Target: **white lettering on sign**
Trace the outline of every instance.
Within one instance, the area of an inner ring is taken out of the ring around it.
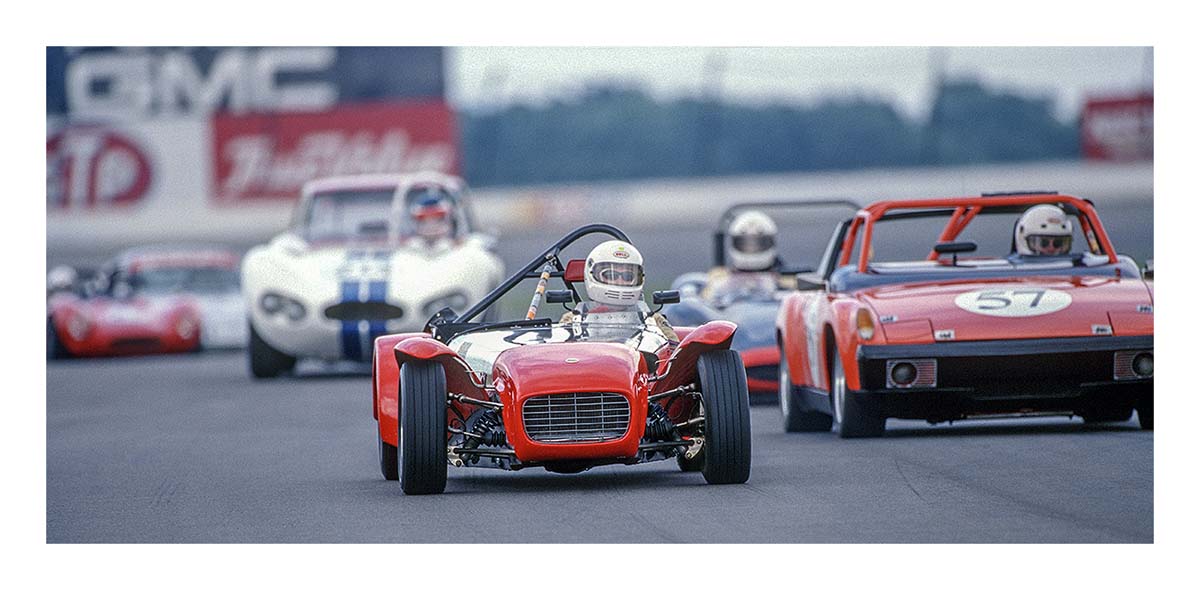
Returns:
[[[379,135],[369,132],[322,131],[306,135],[293,150],[280,150],[268,135],[246,135],[235,138],[226,145],[222,156],[232,164],[231,171],[219,189],[225,194],[264,193],[293,190],[309,180],[323,176],[428,170],[450,171],[455,153],[452,145],[441,143],[414,145],[401,129]]]
[[[1016,289],[981,290],[962,293],[955,298],[955,304],[966,311],[979,314],[1000,317],[1028,317],[1049,314],[1063,309],[1069,306],[1072,300],[1069,294],[1059,290],[1039,288],[1020,288]]]
[[[157,53],[138,51],[80,55],[71,61],[66,72],[66,91],[69,110],[74,117],[110,119],[134,119],[156,114],[211,113],[226,105],[231,112],[320,110],[334,106],[339,96],[334,82],[325,81],[281,82],[281,74],[310,74],[328,71],[336,61],[336,50],[329,47],[302,48],[227,48],[217,52],[205,75],[192,55],[183,50],[169,50]]]

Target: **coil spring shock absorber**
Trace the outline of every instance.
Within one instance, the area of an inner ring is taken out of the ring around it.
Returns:
[[[647,418],[645,432],[645,437],[651,441],[678,440],[679,436],[672,421],[663,407],[657,403],[650,403],[648,407]]]
[[[507,440],[505,430],[499,415],[496,410],[481,410],[472,415],[468,421],[470,424],[469,431],[480,438],[468,437],[467,443],[477,443],[471,446],[480,445],[502,447],[507,445]]]

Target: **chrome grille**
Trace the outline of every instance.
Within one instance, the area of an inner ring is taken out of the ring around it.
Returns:
[[[532,397],[526,400],[522,408],[522,416],[526,434],[530,439],[540,442],[592,442],[618,439],[626,433],[630,419],[630,408],[628,400],[620,394],[607,392],[575,392]]]

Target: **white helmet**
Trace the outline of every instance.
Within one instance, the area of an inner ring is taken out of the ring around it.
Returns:
[[[726,250],[731,266],[738,271],[760,271],[769,270],[777,260],[776,247],[777,226],[771,218],[761,211],[752,210],[739,214],[730,224],[726,240]]]
[[[1025,211],[1017,224],[1015,232],[1015,244],[1018,253],[1022,255],[1061,255],[1070,253],[1073,230],[1073,222],[1062,209],[1054,205],[1044,204],[1034,206]]]
[[[592,301],[617,306],[630,306],[635,305],[642,300],[644,275],[642,254],[632,245],[621,240],[610,240],[597,245],[587,256],[584,277],[587,295]]]

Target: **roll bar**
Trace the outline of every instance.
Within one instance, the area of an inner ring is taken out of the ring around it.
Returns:
[[[630,242],[626,234],[617,227],[602,223],[595,223],[578,227],[560,238],[494,289],[460,316],[456,317],[438,318],[434,323],[466,323],[473,319],[498,300],[520,282],[529,278],[540,278],[542,266],[550,262],[556,270],[550,276],[561,277],[565,268],[558,256],[563,249],[586,235],[599,233],[608,235],[619,240]],[[574,292],[574,285],[567,286]]]

